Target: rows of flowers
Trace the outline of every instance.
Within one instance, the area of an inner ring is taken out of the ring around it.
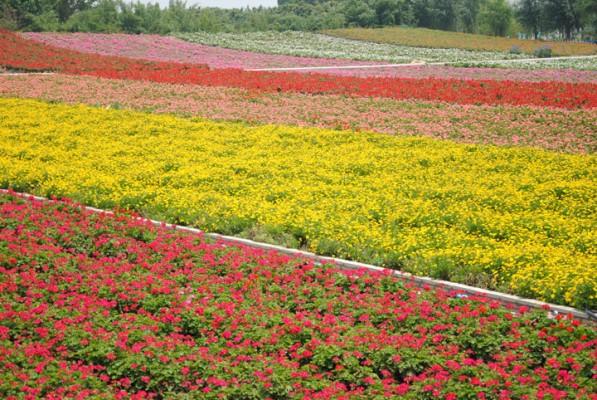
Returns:
[[[464,298],[460,293],[417,287],[387,275],[360,271],[346,272],[329,265],[320,266],[272,252],[211,242],[199,235],[178,233],[117,212],[116,216],[86,212],[67,201],[46,203],[0,194],[0,374],[0,397],[10,400],[82,398],[323,399],[351,398],[390,399],[597,399],[597,381],[594,361],[597,356],[597,330],[562,315],[550,320],[544,311],[510,310],[483,298]]]
[[[555,80],[596,81],[597,57],[591,58],[549,59],[535,58],[531,55],[494,52],[473,51],[456,48],[435,48],[413,47],[348,39],[315,33],[289,31],[287,32],[247,32],[243,33],[225,32],[212,33],[208,32],[176,33],[176,37],[195,43],[254,52],[295,56],[377,61],[388,63],[410,63],[415,62],[438,63],[455,63],[466,68],[427,66],[416,68],[371,68],[360,70],[327,70],[326,73],[341,73],[362,76],[429,77],[481,79],[542,80]],[[511,60],[506,63],[501,60]],[[522,61],[510,61],[518,59]]]
[[[509,52],[514,45],[528,54],[532,54],[538,48],[545,46],[551,47],[554,55],[562,56],[591,55],[597,54],[597,45],[589,42],[522,40],[521,39],[481,35],[421,28],[409,28],[396,26],[373,29],[361,28],[352,28],[328,30],[323,33],[332,36],[356,40],[362,40],[370,42],[384,43],[409,46],[415,46],[433,48],[447,48],[464,49],[476,51],[486,51]]]
[[[595,134],[595,114],[589,110],[569,110],[499,106],[466,106],[449,104],[325,95],[311,96],[294,93],[271,93],[232,88],[207,87],[195,85],[173,85],[142,81],[107,80],[101,78],[55,74],[43,75],[0,76],[0,96],[33,98],[72,103],[82,103],[114,108],[126,108],[154,112],[198,116],[212,119],[322,127],[336,129],[364,130],[403,135],[419,135],[462,142],[514,146],[530,146],[571,153],[594,153],[597,149]]]
[[[71,74],[85,74],[115,78],[142,79],[148,80],[157,79],[161,76],[178,76],[182,79],[208,68],[202,64],[188,65],[178,63],[154,62],[132,59],[115,55],[111,56],[83,53],[71,50],[44,45],[35,41],[25,39],[10,31],[0,29],[0,65],[9,69],[32,71],[58,71]]]
[[[205,32],[175,33],[176,37],[195,43],[260,53],[287,55],[304,57],[329,58],[372,61],[383,61],[387,63],[409,63],[415,60],[435,62],[482,61],[522,58],[528,58],[528,55],[505,54],[501,52],[479,52],[463,50],[455,48],[447,49],[434,49],[419,47],[412,47],[360,41],[308,32],[289,31],[285,32],[267,31],[265,32],[247,32],[243,33],[227,32],[219,32],[215,33]]]
[[[173,37],[154,35],[102,34],[92,33],[41,33],[29,32],[22,34],[22,37],[53,46],[82,52],[112,56],[116,55],[139,59],[163,62],[174,62],[192,64],[206,64],[215,69],[229,68],[244,69],[283,67],[331,66],[338,65],[353,65],[354,60],[332,59],[265,54],[247,51],[240,51],[193,43]],[[371,64],[371,62],[362,62],[354,61],[357,64]]]
[[[157,218],[226,233],[313,250],[318,253],[350,258],[464,283],[503,290],[563,304],[594,308],[597,304],[593,213],[597,197],[594,190],[595,158],[591,155],[570,155],[533,149],[466,145],[428,139],[283,126],[251,126],[77,106],[51,104],[30,100],[0,99],[0,186],[21,191],[72,197],[84,203],[107,208],[118,206],[139,210]]]
[[[597,57],[593,59],[577,59],[558,62],[554,60],[550,62],[537,61],[509,63],[505,61],[495,62],[460,63],[448,66],[444,65],[409,64],[405,66],[333,68],[319,69],[314,68],[301,70],[302,73],[318,72],[330,75],[361,77],[376,77],[418,79],[434,78],[436,79],[481,80],[512,81],[543,82],[562,82],[597,83]],[[557,69],[558,65],[563,69]]]
[[[585,83],[490,81],[492,80],[467,81],[448,79],[406,79],[342,77],[320,74],[278,73],[253,72],[231,69],[212,70],[191,64],[185,64],[128,60],[132,68],[116,68],[112,63],[106,68],[80,63],[84,54],[56,48],[25,39],[7,31],[0,31],[0,65],[13,68],[50,69],[75,74],[93,75],[108,78],[146,80],[168,83],[198,84],[208,86],[235,87],[270,92],[286,91],[313,94],[329,93],[367,97],[383,97],[397,99],[435,100],[465,104],[502,104],[547,106],[565,108],[593,108],[597,106],[597,84]],[[90,55],[90,58],[98,58],[98,62],[104,62],[108,56]]]
[[[456,65],[469,67],[466,70],[480,68],[487,69],[483,67],[498,68],[498,70],[504,68],[515,68],[518,73],[522,74],[522,70],[534,71],[536,74],[547,73],[551,75],[563,74],[564,75],[584,77],[588,80],[593,79],[597,70],[597,56],[583,56],[578,58],[553,58],[526,60],[508,61],[496,61],[474,62],[458,63]],[[530,76],[536,76],[534,73]],[[580,72],[586,70],[582,73]]]

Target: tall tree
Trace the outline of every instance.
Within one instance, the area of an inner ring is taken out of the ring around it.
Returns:
[[[452,0],[433,0],[432,5],[433,25],[432,27],[436,29],[447,30],[455,30],[456,25],[456,21],[455,2]]]
[[[481,4],[481,0],[461,0],[456,3],[455,7],[457,18],[457,24],[459,29],[465,32],[472,33],[476,32],[478,28],[478,17],[480,10]]]
[[[505,36],[510,28],[512,21],[512,10],[506,0],[489,0],[481,12],[480,17],[484,25],[486,32],[484,32],[496,36]]]
[[[578,5],[578,12],[580,16],[580,23],[583,28],[583,32],[587,38],[591,36],[597,37],[597,0],[579,0]]]
[[[376,17],[376,24],[382,26],[389,25],[393,25],[397,22],[395,19],[395,15],[398,8],[397,0],[375,0],[374,6]]]
[[[545,4],[544,8],[545,18],[550,28],[560,31],[564,35],[567,40],[571,39],[574,32],[580,28],[580,18],[577,0],[544,0]]]
[[[91,8],[96,2],[96,0],[57,0],[54,2],[55,6],[54,7],[60,21],[65,22],[73,13]]]
[[[523,27],[533,34],[533,38],[537,39],[542,28],[542,19],[543,9],[541,0],[520,0],[520,1],[516,9],[516,16]]]
[[[350,25],[355,26],[367,27],[374,24],[376,15],[374,10],[365,2],[358,0],[349,0],[345,5],[344,11],[347,23]]]

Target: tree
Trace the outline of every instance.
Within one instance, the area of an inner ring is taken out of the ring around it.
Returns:
[[[91,8],[97,0],[56,0],[54,8],[60,22],[66,22],[73,13]]]
[[[534,38],[537,39],[542,28],[542,15],[543,13],[541,0],[521,0],[516,9],[516,15],[519,21],[525,29],[532,33]]]
[[[577,0],[544,0],[545,4],[544,8],[545,20],[548,21],[548,26],[552,29],[557,30],[564,34],[565,38],[569,41],[572,37],[572,33],[581,27]]]
[[[580,16],[580,23],[583,28],[583,32],[586,37],[590,37],[597,38],[597,1],[593,0],[579,0],[578,5],[578,13]]]
[[[348,24],[354,26],[367,27],[373,25],[376,17],[374,10],[366,3],[362,1],[356,0],[351,0],[346,3],[344,10],[346,19]]]
[[[395,14],[397,10],[398,6],[397,2],[394,0],[378,0],[374,3],[374,7],[376,16],[376,24],[381,26],[390,25],[394,25],[396,21],[395,20]]]
[[[135,11],[133,4],[126,4],[122,1],[119,5],[118,22],[122,30],[127,33],[143,33],[142,24],[142,17],[138,15]]]
[[[430,0],[413,0],[412,7],[415,23],[417,26],[422,27],[431,28],[433,24]]]
[[[8,4],[2,4],[0,7],[0,28],[8,29],[13,30],[17,29],[18,24],[17,17],[15,10],[11,8]]]
[[[481,4],[481,0],[462,0],[457,3],[456,7],[457,25],[459,29],[465,32],[472,33],[477,32],[478,28],[478,17],[480,9]]]
[[[433,25],[432,27],[436,29],[447,30],[454,30],[456,26],[456,15],[454,3],[456,3],[452,0],[433,0],[432,5]]]
[[[489,0],[481,12],[480,18],[484,27],[484,32],[496,36],[505,36],[512,22],[512,10],[505,0]]]

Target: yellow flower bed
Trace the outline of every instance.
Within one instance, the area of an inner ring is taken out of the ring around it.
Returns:
[[[67,196],[100,207],[121,206],[141,211],[148,215],[215,231],[305,247],[313,251],[385,265],[417,273],[485,287],[496,288],[549,301],[580,306],[596,306],[596,165],[594,156],[568,155],[533,149],[454,144],[446,141],[283,126],[250,126],[78,106],[54,105],[32,100],[1,99],[0,104],[0,186],[47,195]]]
[[[555,56],[597,55],[597,45],[584,42],[524,40],[515,38],[497,37],[484,35],[419,28],[393,27],[385,27],[383,28],[348,28],[329,30],[322,32],[328,35],[350,39],[409,46],[435,48],[454,48],[478,51],[488,51],[509,52],[513,46],[517,46],[525,53],[532,54],[539,47],[547,46],[551,48]]]

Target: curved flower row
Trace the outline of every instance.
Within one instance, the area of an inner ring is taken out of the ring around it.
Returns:
[[[244,51],[193,43],[174,37],[155,35],[110,34],[88,33],[46,33],[29,32],[20,34],[25,38],[48,45],[88,53],[112,56],[120,56],[162,62],[173,62],[189,64],[205,64],[215,69],[231,68],[240,69],[288,67],[325,66],[360,64],[369,66],[372,62],[327,58],[296,57],[283,55],[264,54],[256,52]]]
[[[115,59],[109,56],[89,55],[43,45],[23,38],[7,31],[0,31],[0,66],[29,69],[49,69],[74,74],[80,74],[119,79],[148,80],[167,83],[179,83],[242,88],[270,92],[296,92],[314,94],[326,93],[367,97],[383,97],[397,99],[435,100],[465,104],[497,104],[530,105],[569,108],[597,108],[597,84],[585,83],[493,81],[489,80],[467,81],[448,79],[422,79],[366,78],[317,74],[254,72],[231,69],[214,70],[190,64],[162,63]]]
[[[200,64],[187,65],[179,63],[156,62],[127,58],[114,55],[110,56],[85,53],[41,44],[35,41],[25,39],[11,31],[0,29],[0,66],[18,70],[35,71],[58,71],[71,74],[81,74],[101,76],[108,76],[113,78],[150,80],[157,79],[161,76],[178,76],[182,78],[207,67]]]
[[[594,361],[597,356],[597,330],[566,318],[548,319],[544,312],[519,309],[517,314],[483,298],[463,298],[457,293],[418,288],[389,276],[358,271],[349,273],[271,252],[208,242],[201,236],[173,232],[121,214],[114,216],[85,212],[68,202],[43,203],[2,194],[0,198],[0,363],[0,397],[8,400],[25,399],[103,398],[302,399],[372,398],[417,399],[597,399],[597,382]]]
[[[353,70],[343,70],[348,74],[356,71],[361,74],[406,77],[447,77],[475,79],[483,79],[483,74],[492,79],[533,80],[584,80],[595,81],[597,77],[597,58],[545,59],[529,59],[532,55],[524,54],[516,55],[512,53],[475,51],[453,48],[435,48],[413,47],[348,39],[308,32],[218,32],[214,33],[206,32],[176,33],[177,37],[191,42],[242,50],[276,54],[284,54],[298,56],[369,60],[373,62],[382,61],[386,63],[409,63],[415,61],[460,63],[464,65],[490,66],[500,68],[454,68],[441,66],[437,67],[408,68]],[[43,33],[29,36],[41,39],[49,43],[62,44],[74,47],[76,42],[74,37]],[[499,62],[508,59],[523,59],[527,61],[511,62]],[[82,34],[83,38],[91,40],[92,36]],[[577,70],[590,70],[584,72]]]
[[[501,52],[488,52],[464,50],[455,48],[446,48],[436,49],[395,45],[355,40],[309,32],[289,31],[284,32],[268,31],[264,32],[194,32],[176,33],[175,36],[189,42],[234,49],[256,52],[306,57],[335,58],[354,60],[381,61],[388,63],[409,63],[415,60],[430,62],[461,62],[484,61],[523,58],[528,58],[528,55],[518,55]],[[41,33],[27,33],[28,37],[45,39],[50,43],[55,43],[64,37],[53,34]]]
[[[0,185],[22,191],[69,196],[88,204],[109,208],[115,205],[140,210],[159,218],[229,234],[237,234],[298,247],[303,246],[321,254],[341,256],[479,286],[495,288],[555,302],[595,308],[597,304],[594,243],[595,157],[554,153],[532,149],[465,145],[427,139],[285,126],[248,126],[77,106],[49,105],[36,100],[0,100]]]
[[[30,98],[79,104],[99,105],[115,108],[124,108],[161,113],[171,113],[223,120],[321,127],[325,128],[363,130],[400,135],[427,136],[460,142],[506,146],[528,146],[573,153],[593,153],[597,151],[597,138],[595,134],[597,115],[591,110],[568,110],[548,108],[526,107],[464,105],[326,95],[311,96],[295,93],[266,93],[234,88],[208,87],[196,85],[174,85],[143,81],[108,80],[94,77],[55,74],[43,75],[0,76],[0,96]]]
[[[589,42],[559,41],[530,40],[483,35],[422,28],[415,28],[396,26],[379,28],[350,28],[327,30],[323,33],[333,36],[348,39],[381,43],[432,48],[450,48],[465,49],[473,51],[494,51],[509,52],[513,47],[517,47],[526,53],[531,54],[538,48],[545,46],[550,47],[555,55],[564,56],[587,55],[597,55],[597,45]]]

